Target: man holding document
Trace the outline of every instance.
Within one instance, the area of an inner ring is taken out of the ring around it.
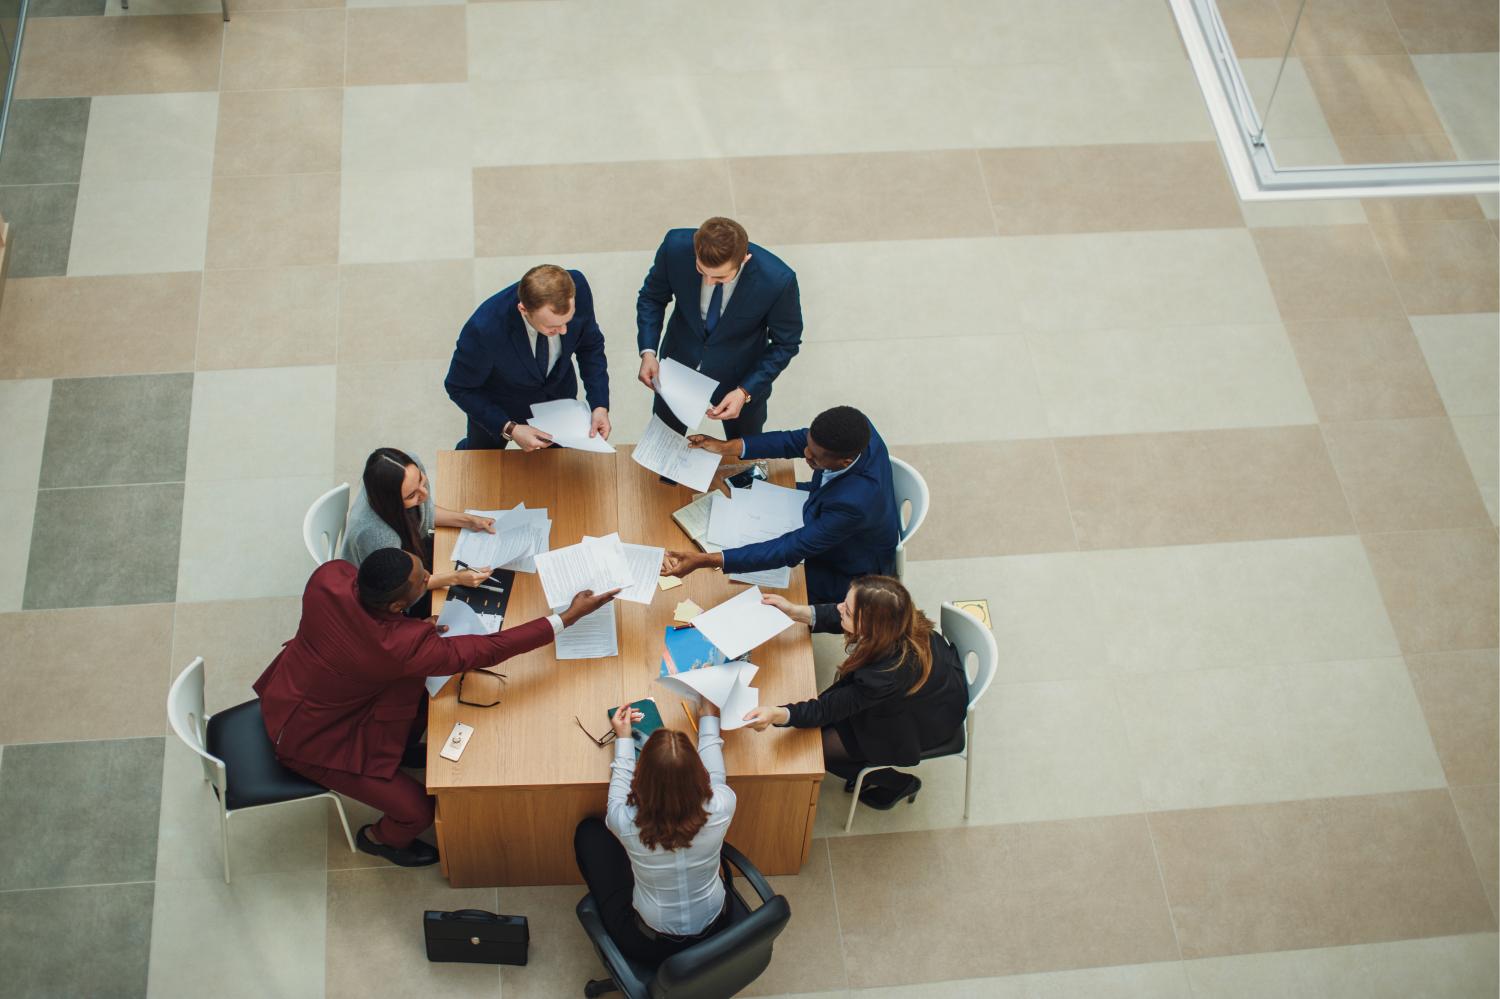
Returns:
[[[688,439],[693,448],[744,459],[803,457],[814,470],[812,481],[797,486],[809,493],[801,511],[801,526],[772,539],[726,548],[721,552],[666,552],[661,574],[680,577],[702,568],[718,568],[730,573],[745,573],[805,563],[808,596],[813,603],[837,602],[855,577],[892,572],[899,535],[898,513],[892,485],[890,461],[885,444],[866,417],[853,407],[837,406],[820,414],[808,429],[767,433],[723,441],[697,434]]]

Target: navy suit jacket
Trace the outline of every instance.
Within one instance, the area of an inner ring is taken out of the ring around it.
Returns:
[[[803,527],[768,541],[723,551],[725,572],[751,571],[806,563],[807,590],[813,602],[842,599],[850,581],[858,576],[892,572],[899,535],[899,516],[893,490],[890,460],[886,446],[872,425],[870,443],[851,467],[825,485],[825,472],[816,470],[810,483],[798,485],[811,493],[803,509]],[[805,429],[752,435],[743,439],[745,459],[801,457],[809,434]]]
[[[569,270],[575,285],[575,314],[560,336],[561,348],[558,359],[545,379],[539,368],[518,307],[518,281],[482,303],[461,330],[444,385],[450,397],[471,419],[497,438],[506,421],[526,422],[535,403],[577,397],[578,382],[572,361],[575,354],[590,408],[609,408],[607,365],[603,336],[595,318],[591,289],[580,271]]]
[[[706,332],[700,311],[701,275],[697,272],[693,240],[694,229],[670,229],[660,246],[637,298],[638,351],[654,350],[718,380],[714,402],[739,385],[757,399],[768,396],[772,382],[799,351],[803,326],[796,273],[776,256],[752,242],[749,246],[750,257],[711,337]],[[667,306],[675,298],[676,303],[662,338],[663,323]]]

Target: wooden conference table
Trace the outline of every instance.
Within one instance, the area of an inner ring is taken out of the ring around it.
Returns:
[[[551,645],[499,665],[509,680],[499,687],[500,704],[486,708],[457,704],[455,678],[431,702],[426,780],[438,803],[435,825],[443,872],[453,887],[543,885],[582,882],[572,852],[573,831],[582,817],[604,814],[613,746],[599,748],[577,728],[575,714],[595,736],[608,732],[607,711],[627,699],[655,697],[666,725],[692,733],[678,699],[657,683],[664,631],[684,598],[709,609],[744,589],[716,571],[700,570],[669,591],[658,591],[650,605],[615,601],[620,655],[607,659],[557,661]],[[435,502],[449,509],[547,508],[552,521],[552,549],[619,531],[624,541],[681,550],[693,544],[670,517],[694,495],[687,487],[668,485],[630,459],[628,446],[611,455],[556,448],[543,451],[442,451],[437,457]],[[823,765],[818,731],[771,728],[761,734],[745,729],[724,734],[728,781],[739,801],[728,839],[767,874],[795,874],[808,857]],[[782,704],[816,695],[810,632],[799,625],[752,652],[761,704]],[[503,627],[511,627],[549,612],[536,574],[517,572]],[[475,728],[459,763],[439,758],[438,751],[457,720]],[[458,531],[437,529],[434,565],[447,568]],[[794,602],[805,601],[804,573],[799,566],[785,595]],[[772,481],[793,485],[791,461],[772,462]],[[445,594],[434,592],[434,614]]]

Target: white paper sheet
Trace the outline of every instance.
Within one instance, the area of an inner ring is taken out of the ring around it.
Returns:
[[[690,699],[705,698],[720,709],[720,727],[723,732],[745,726],[744,715],[759,705],[759,691],[749,685],[759,668],[749,661],[735,660],[721,665],[704,667],[658,678],[658,682],[679,696]]]
[[[729,497],[713,494],[707,539],[711,543],[727,548],[738,547],[774,539],[803,527],[802,509],[810,494],[805,492],[758,481],[752,488],[742,489],[731,486]]]
[[[459,600],[445,600],[437,624],[447,626],[447,631],[441,633],[444,638],[466,635],[488,635],[498,631],[500,618],[494,615],[479,615],[467,604]],[[427,677],[425,681],[426,688],[430,696],[436,696],[451,675]],[[496,622],[494,627],[490,627],[487,619],[492,619]]]
[[[733,581],[764,588],[777,589],[786,589],[791,585],[791,567],[782,567],[749,572],[727,573],[728,578]]]
[[[686,427],[690,433],[698,428],[705,417],[713,393],[717,387],[717,381],[672,359],[668,358],[660,360],[660,371],[657,381],[657,392],[673,413]]]
[[[563,630],[555,640],[555,655],[558,660],[569,660],[607,658],[618,656],[615,603],[612,601]]]
[[[627,543],[622,545],[625,555],[627,566],[634,580],[633,584],[619,594],[618,599],[647,604],[651,603],[658,590],[661,566],[665,551],[661,548]]]
[[[549,607],[565,607],[579,591],[590,590],[597,593],[632,585],[635,581],[629,570],[617,533],[604,538],[586,538],[578,544],[547,552],[538,553],[535,557],[536,568]]]
[[[762,603],[762,593],[758,587],[752,587],[696,617],[692,624],[717,648],[728,658],[737,658],[795,624],[793,620],[776,608]]]
[[[699,491],[707,491],[720,462],[719,455],[709,450],[691,448],[684,436],[678,434],[653,414],[640,441],[632,451],[632,459],[648,470]]]
[[[673,513],[673,519],[692,541],[699,542],[705,538],[708,532],[711,514],[711,507],[714,495],[723,495],[715,492],[696,495],[692,502]]]
[[[569,448],[604,453],[614,453],[616,449],[602,437],[589,435],[593,413],[585,401],[576,399],[562,399],[532,404],[528,425],[550,434],[554,443]]]
[[[471,514],[494,518],[496,532],[461,530],[451,555],[453,561],[476,567],[484,566],[534,572],[532,557],[536,552],[546,551],[549,543],[551,524],[546,508],[528,510],[522,504],[511,510],[467,510]]]

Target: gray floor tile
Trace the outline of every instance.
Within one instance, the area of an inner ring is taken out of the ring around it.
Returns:
[[[157,738],[48,743],[7,747],[0,770],[0,828],[7,829],[7,846],[0,854],[0,891],[154,881],[164,739]]]
[[[188,435],[192,398],[193,374],[178,373],[55,380],[49,409],[40,485],[44,488],[184,481]]]
[[[78,192],[77,184],[49,184],[24,186],[0,186],[0,213],[10,225],[11,240],[9,274],[11,278],[66,275]]]
[[[79,183],[90,109],[90,98],[68,98],[12,100],[2,148],[0,146],[0,185]]]
[[[33,0],[28,8],[28,16],[47,17],[103,15],[106,7],[106,0]]]
[[[0,968],[5,969],[0,991],[8,999],[98,996],[122,999],[146,996],[154,891],[154,885],[145,883],[0,893]]]
[[[183,495],[182,484],[115,486],[40,491],[34,522],[23,608],[32,609],[168,602],[175,601]]]

